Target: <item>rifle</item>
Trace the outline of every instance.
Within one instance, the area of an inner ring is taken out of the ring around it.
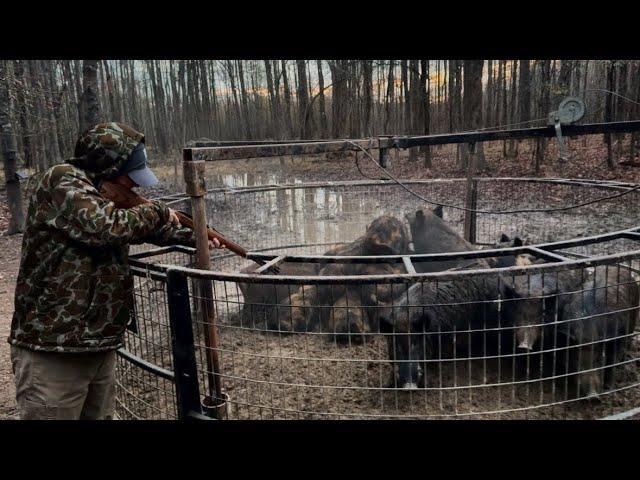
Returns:
[[[145,203],[149,203],[149,200],[130,189],[120,184],[109,181],[103,181],[100,187],[100,193],[106,198],[114,202],[117,208],[131,208]],[[253,261],[261,266],[266,263],[265,260],[252,258],[246,249],[235,242],[229,239],[211,227],[207,227],[207,234],[210,241],[216,239],[230,251],[242,257]],[[194,229],[194,223],[192,217],[183,212],[175,211],[182,226],[192,229]],[[279,270],[277,266],[273,266],[267,269],[277,274]]]
[[[206,289],[201,295],[200,301],[203,302],[203,311],[207,317],[204,322],[205,356],[207,364],[207,373],[209,394],[202,403],[202,407],[213,411],[215,416],[219,417],[218,407],[226,405],[223,395],[218,354],[218,339],[210,296]],[[119,208],[132,208],[150,201],[125,186],[105,180],[100,186],[100,194],[110,200]],[[206,227],[209,240],[217,239],[233,252],[248,259],[246,249],[228,239],[212,228]],[[176,212],[181,224],[189,228],[194,229],[193,219],[182,212]]]

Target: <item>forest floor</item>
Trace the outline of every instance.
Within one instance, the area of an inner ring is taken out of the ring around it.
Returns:
[[[556,177],[613,180],[640,182],[640,165],[636,166],[618,164],[613,171],[606,167],[606,147],[602,144],[602,136],[592,136],[584,144],[582,139],[570,140],[570,159],[563,165],[558,164],[555,142],[550,141],[545,161],[537,175],[533,168],[531,142],[522,142],[519,147],[519,155],[514,158],[504,158],[502,141],[485,145],[486,167],[477,173],[478,176]],[[208,188],[225,184],[234,186],[309,181],[359,180],[364,178],[356,164],[356,157],[352,154],[331,158],[310,156],[303,159],[277,158],[255,161],[216,162],[215,169],[208,166],[207,183]],[[9,333],[13,306],[15,285],[19,264],[22,235],[7,236],[0,233],[0,419],[17,419],[15,393],[9,355],[9,344],[5,341]],[[418,178],[463,177],[466,173],[456,165],[455,147],[445,146],[432,148],[432,169],[424,168],[422,158],[410,163],[407,153],[392,154],[391,174],[399,178]],[[174,166],[175,159],[169,159],[154,169],[161,181],[159,186],[147,190],[143,193],[150,196],[183,191],[181,166]],[[380,170],[361,154],[358,157],[361,170],[367,176],[374,178],[384,177]],[[8,223],[6,192],[2,189],[0,193],[0,232],[6,231]],[[628,159],[628,145],[624,144],[622,160]],[[4,187],[4,179],[0,173],[0,188]]]

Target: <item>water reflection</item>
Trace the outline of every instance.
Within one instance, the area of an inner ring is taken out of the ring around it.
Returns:
[[[369,189],[361,188],[354,192],[341,187],[328,186],[307,188],[282,188],[243,194],[239,193],[218,193],[207,203],[209,220],[231,234],[249,249],[276,248],[291,245],[320,245],[312,253],[322,253],[330,247],[325,245],[351,241],[363,234],[368,224],[375,218],[384,214],[390,214],[402,219],[408,203],[395,201],[385,186],[386,195],[378,189]]]
[[[207,184],[208,188],[225,187],[229,187],[233,188],[280,184],[297,183],[301,183],[301,180],[295,177],[284,174],[280,172],[270,173],[259,173],[245,172],[224,174],[207,172]]]

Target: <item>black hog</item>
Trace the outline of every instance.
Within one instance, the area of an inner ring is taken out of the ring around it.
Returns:
[[[545,345],[545,341],[553,341],[555,324],[558,320],[563,307],[569,300],[570,293],[579,290],[582,282],[582,277],[578,272],[570,271],[539,273],[509,277],[503,277],[503,305],[504,317],[514,325],[517,349],[521,351],[532,351],[536,349],[542,349]],[[543,259],[533,263],[544,263]]]
[[[640,300],[640,291],[636,280],[627,268],[612,266],[600,266],[585,275],[578,272],[564,272],[523,276],[505,282],[505,316],[514,320],[518,348],[523,351],[542,350],[554,352],[552,365],[556,374],[571,374],[577,396],[597,398],[604,388],[611,387],[614,379],[612,366],[619,362],[629,346],[630,336],[635,328]]]
[[[485,329],[500,327],[500,314],[496,302],[488,301],[499,298],[500,282],[496,277],[476,278],[447,282],[426,282],[412,285],[397,305],[380,313],[380,330],[387,335],[389,356],[393,366],[392,387],[407,389],[425,387],[426,359],[451,359],[460,352],[471,356],[488,353],[480,345],[486,337]]]
[[[415,254],[427,254],[451,252],[472,251],[476,249],[448,224],[442,219],[442,207],[438,206],[432,211],[417,210],[414,214],[406,214],[410,228]],[[414,261],[415,270],[420,273],[436,272],[459,267],[471,262],[468,260],[453,260],[449,261]]]
[[[640,290],[636,280],[626,267],[599,266],[582,284],[582,292],[571,295],[562,312],[562,323],[557,327],[570,346],[568,358],[569,373],[578,373],[575,377],[575,388],[577,396],[597,398],[604,389],[611,389],[614,385],[614,366],[622,360],[630,344],[637,320],[640,301]]]

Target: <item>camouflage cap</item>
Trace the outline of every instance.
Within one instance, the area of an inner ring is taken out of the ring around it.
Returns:
[[[94,180],[110,178],[117,175],[131,153],[140,142],[144,143],[144,135],[126,124],[111,122],[99,124],[83,133],[77,141],[73,158],[69,160],[71,164],[86,171]]]

